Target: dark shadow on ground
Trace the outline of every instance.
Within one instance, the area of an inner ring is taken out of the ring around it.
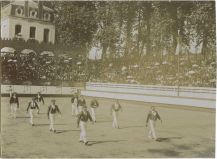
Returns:
[[[35,124],[35,126],[49,126],[51,124]],[[56,125],[67,125],[65,124],[53,124]]]
[[[184,137],[169,137],[165,138],[159,138],[155,141],[162,142],[169,142],[173,139],[182,139]]]
[[[122,127],[118,128],[120,129],[133,128],[137,128],[144,127],[146,126],[124,126],[126,127]]]
[[[112,121],[96,121],[96,123],[102,123],[111,122],[112,124]]]
[[[28,118],[30,118],[26,116],[24,117],[16,117],[17,119]]]
[[[15,117],[18,119],[25,119],[26,117],[26,119],[31,117],[25,116],[21,116],[19,117]],[[32,118],[40,118],[42,117],[35,116]]]
[[[148,149],[148,152],[163,155],[160,157],[179,157],[179,155],[180,153],[174,150],[162,149]]]
[[[62,133],[75,131],[80,131],[78,130],[56,130],[56,134]]]
[[[176,147],[175,145],[176,149],[186,150],[190,150],[192,147],[191,146],[183,145],[176,145]]]
[[[204,151],[196,152],[194,153],[198,155],[194,157],[197,158],[215,158],[215,147],[208,147],[210,148],[206,148]]]
[[[41,115],[46,114],[48,113],[40,113],[37,115]]]
[[[88,144],[89,146],[97,144],[108,143],[115,143],[123,141],[127,141],[125,140],[109,140],[105,141],[88,141]]]

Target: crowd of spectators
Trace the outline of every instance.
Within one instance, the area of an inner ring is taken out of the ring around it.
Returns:
[[[215,59],[211,59],[202,61],[194,58],[190,61],[185,58],[181,58],[178,65],[178,59],[172,60],[165,60],[160,62],[156,60],[151,60],[147,62],[142,65],[137,64],[125,65],[121,65],[117,66],[117,64],[113,63],[108,64],[105,68],[103,73],[100,78],[92,79],[95,81],[111,82],[118,83],[128,83],[135,84],[154,85],[175,86],[200,87],[216,87],[216,64]]]
[[[41,56],[33,54],[31,54],[23,56],[15,56],[11,54],[6,54],[8,55],[3,56],[1,61],[2,63],[2,76],[3,82],[21,83],[26,81],[33,82],[38,82],[40,81],[53,83],[57,82],[70,81],[82,82],[85,80],[82,62],[75,62],[72,58],[58,57],[50,57],[45,55]]]
[[[34,54],[30,54],[23,56],[18,56],[15,54],[6,54],[1,58],[2,78],[2,82],[5,83],[9,82],[21,84],[24,82],[29,81],[30,83],[35,81],[40,82],[38,81],[48,82],[53,84],[56,82],[88,82],[102,82],[125,83],[137,84],[152,85],[182,86],[203,87],[216,87],[216,61],[211,59],[202,61],[193,58],[190,62],[185,58],[180,58],[179,63],[177,59],[160,61],[156,60],[151,60],[142,64],[137,63],[125,65],[118,62],[100,62],[100,64],[96,62],[92,64],[85,70],[85,61],[80,58],[75,59],[64,57],[50,57],[45,55],[41,56]]]

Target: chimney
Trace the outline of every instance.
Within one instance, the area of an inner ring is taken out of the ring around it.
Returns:
[[[39,19],[43,19],[43,1],[39,0],[38,1],[38,7],[39,15]]]
[[[28,0],[25,1],[24,9],[25,17],[28,17],[29,15],[29,7]]]

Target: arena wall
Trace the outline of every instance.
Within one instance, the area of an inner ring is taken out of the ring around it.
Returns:
[[[177,96],[182,97],[204,98],[207,99],[215,99],[216,97],[216,90],[215,88],[197,87],[179,87],[179,88],[176,86],[166,86],[146,85],[126,84],[101,83],[86,83],[86,90],[99,91],[109,92],[122,93],[144,94],[147,95],[161,95],[177,97]]]
[[[188,87],[180,87],[180,88],[168,86],[135,85],[131,84],[123,84],[101,83],[86,83],[86,88],[80,87],[71,87],[49,86],[38,86],[16,85],[11,85],[11,89],[21,95],[26,95],[30,96],[40,92],[45,95],[50,96],[71,96],[71,94],[75,92],[79,89],[81,90],[81,94],[90,97],[97,97],[113,99],[117,99],[128,100],[152,103],[167,104],[184,106],[188,106],[208,108],[215,108],[216,102],[216,92],[215,88]],[[9,95],[10,85],[1,85],[1,95]]]
[[[12,92],[17,92],[18,94],[25,95],[30,95],[37,94],[37,92],[41,92],[42,94],[49,95],[70,95],[76,91],[78,90],[76,89],[81,89],[83,88],[71,87],[51,86],[37,86],[21,85],[1,85],[1,94],[6,95],[4,94],[9,94],[10,86],[11,86]]]
[[[145,85],[123,84],[101,83],[86,83],[86,89],[82,91],[82,94],[86,96],[93,96],[106,98],[117,99],[131,100],[145,102],[164,104],[178,105],[183,106],[188,106],[208,108],[215,108],[216,104],[216,90],[215,88],[193,87],[186,87],[164,86]]]

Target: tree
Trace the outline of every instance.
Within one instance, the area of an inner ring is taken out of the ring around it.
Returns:
[[[215,2],[210,1],[208,2],[199,2],[195,3],[193,10],[191,13],[191,21],[189,22],[196,34],[193,34],[191,38],[197,39],[197,45],[203,44],[202,45],[202,52],[201,52],[205,59],[206,57],[207,59],[207,54],[209,51],[208,47],[214,48],[213,45],[214,47],[216,43],[215,40],[215,32],[216,28],[215,21]]]
[[[54,21],[56,28],[56,42],[59,43],[66,45],[71,46],[72,49],[82,54],[86,54],[87,50],[87,45],[88,47],[91,43],[93,38],[94,33],[96,32],[97,24],[95,17],[96,17],[96,11],[95,2],[81,2],[75,1],[77,2],[67,1],[45,1],[44,3],[49,7],[53,8],[55,12],[55,16]]]

